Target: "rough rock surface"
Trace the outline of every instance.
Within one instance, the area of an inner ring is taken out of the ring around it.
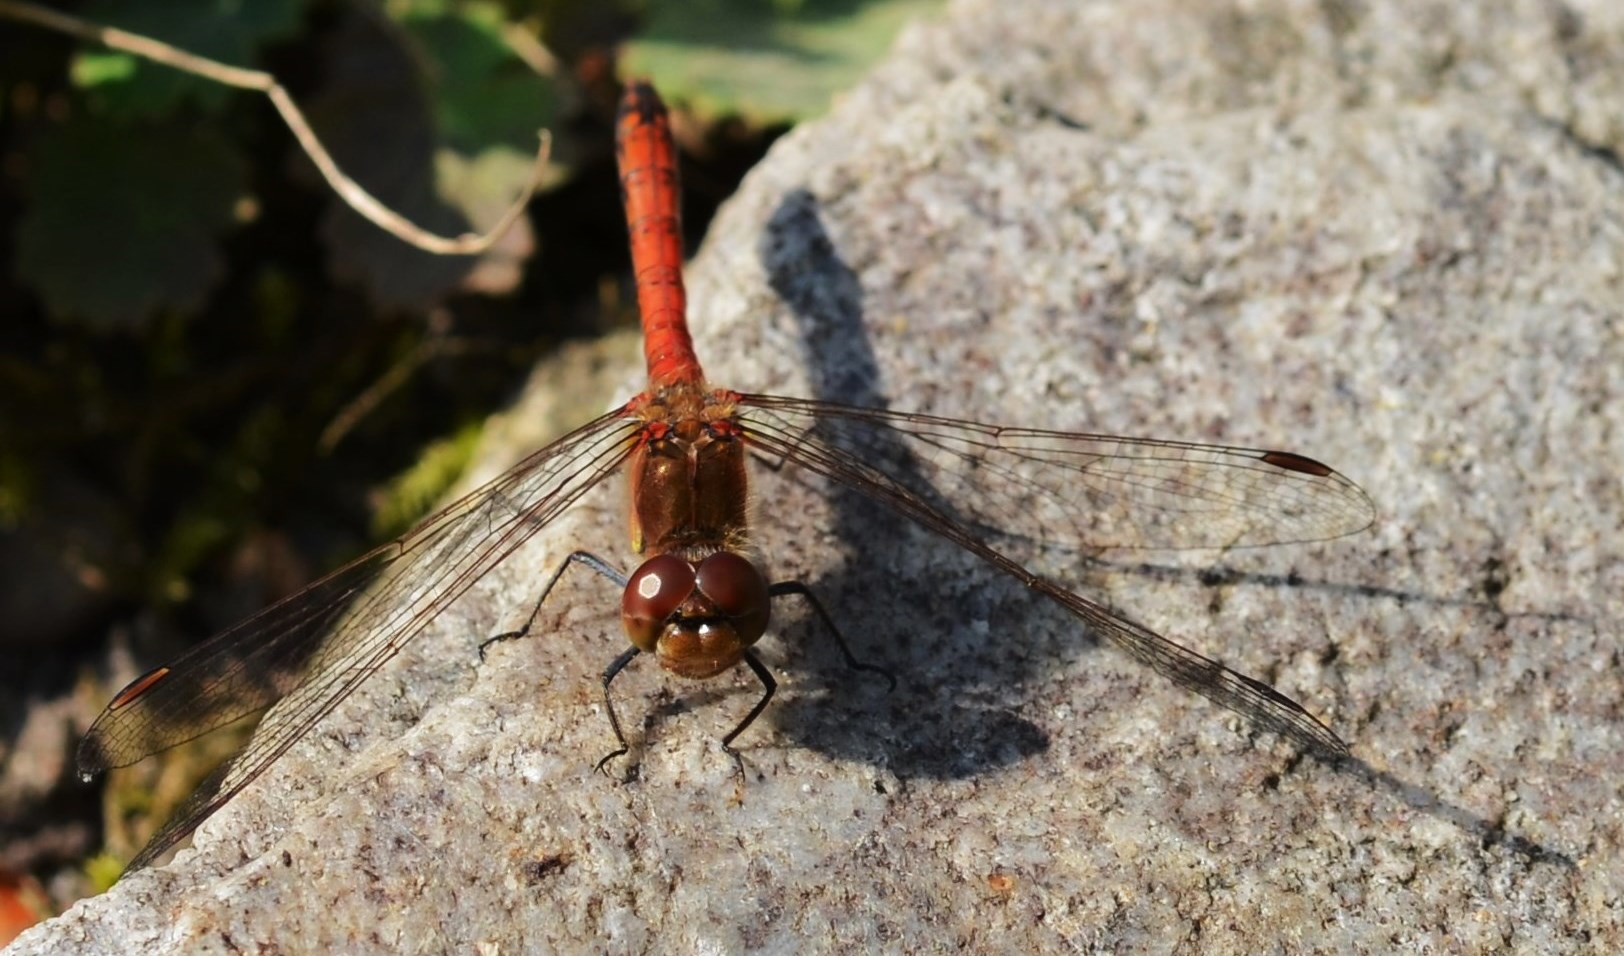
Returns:
[[[19,940],[12,953],[701,951],[1602,952],[1624,950],[1624,702],[1617,634],[1624,621],[1621,375],[1624,364],[1624,7],[1611,0],[1292,2],[966,0],[908,35],[874,77],[779,144],[725,211],[690,270],[696,336],[712,379],[738,388],[870,402],[997,421],[1291,448],[1328,460],[1365,486],[1382,511],[1371,532],[1323,544],[1221,553],[1110,553],[1080,569],[1077,584],[1135,619],[1279,686],[1336,727],[1368,767],[1331,767],[1152,675],[951,548],[787,471],[759,475],[759,536],[776,576],[806,579],[837,612],[859,654],[895,671],[900,689],[849,671],[803,609],[783,608],[762,652],[782,680],[780,697],[741,742],[750,774],[740,789],[716,739],[754,700],[747,674],[694,685],[636,666],[615,688],[639,746],[614,780],[590,771],[607,744],[596,675],[621,646],[609,584],[574,574],[539,617],[544,636],[501,646],[481,664],[474,643],[521,620],[544,575],[575,546],[626,558],[619,489],[593,495],[487,580],[198,834],[196,846]]]

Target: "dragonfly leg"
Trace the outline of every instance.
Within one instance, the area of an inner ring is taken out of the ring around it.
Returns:
[[[498,634],[481,643],[478,649],[481,661],[485,660],[489,647],[498,643],[526,637],[547,598],[566,570],[576,564],[583,564],[624,588],[627,582],[626,575],[600,557],[585,551],[575,551],[557,568],[547,582],[525,622],[517,629]]]
[[[877,674],[888,681],[890,691],[895,691],[898,684],[896,677],[888,670],[880,666],[861,662],[851,650],[841,631],[815,594],[807,585],[799,581],[786,581],[770,584],[768,593],[770,597],[789,595],[798,595],[806,599],[825,626],[833,635],[846,663],[852,669]]]
[[[745,716],[722,740],[721,745],[723,750],[733,757],[741,782],[745,774],[742,758],[738,751],[731,746],[732,741],[751,725],[764,710],[774,695],[778,684],[770,672],[753,652],[747,650],[744,655],[744,661],[761,682],[764,688],[764,694]]]
[[[602,772],[608,762],[627,753],[629,748],[611,697],[610,685],[614,679],[640,652],[638,648],[632,647],[616,657],[606,669],[603,676],[603,688],[606,711],[618,745],[616,749],[606,755],[596,764],[595,769]]]

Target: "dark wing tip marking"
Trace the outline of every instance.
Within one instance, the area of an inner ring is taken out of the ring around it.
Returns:
[[[80,778],[86,782],[90,781],[97,775],[108,769],[110,765],[110,759],[101,738],[93,733],[82,739],[76,754],[76,765]]]
[[[1333,469],[1313,459],[1292,452],[1270,451],[1260,455],[1262,461],[1280,468],[1317,477],[1328,477],[1335,473]]]

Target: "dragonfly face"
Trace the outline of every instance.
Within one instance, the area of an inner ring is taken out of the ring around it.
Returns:
[[[752,561],[732,551],[715,551],[695,564],[673,554],[660,554],[644,562],[631,576],[622,597],[622,621],[630,641],[641,651],[653,653],[663,667],[681,676],[699,679],[714,676],[736,665],[765,632],[770,617],[768,583]]]

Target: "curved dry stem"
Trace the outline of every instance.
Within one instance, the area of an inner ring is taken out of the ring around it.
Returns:
[[[489,249],[521,216],[540,183],[550,155],[551,137],[546,130],[538,131],[539,146],[528,181],[498,222],[484,234],[466,233],[456,237],[445,237],[426,231],[384,205],[343,172],[322,145],[296,105],[274,76],[263,71],[231,66],[199,56],[157,40],[111,27],[104,26],[21,0],[0,0],[0,16],[37,25],[142,57],[232,87],[262,92],[271,100],[300,145],[332,188],[350,207],[377,226],[416,248],[439,255],[477,255]]]

